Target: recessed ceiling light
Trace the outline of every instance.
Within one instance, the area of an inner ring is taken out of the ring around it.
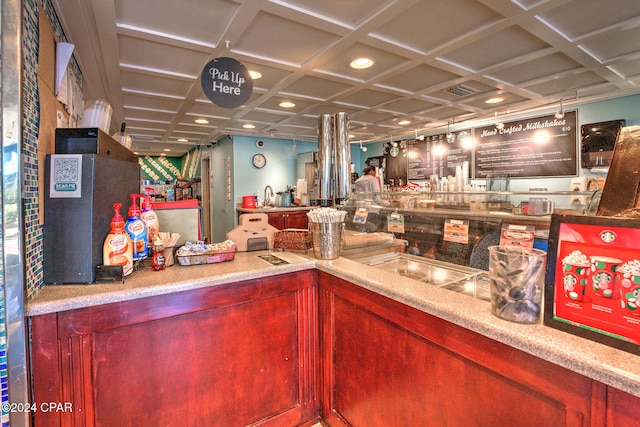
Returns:
[[[407,120],[401,120],[403,121],[399,121],[398,124],[401,125],[406,125],[411,123],[411,121]]]
[[[247,123],[243,125],[243,128],[248,129],[254,129],[255,127],[255,125]]]
[[[373,59],[366,57],[360,57],[355,59],[350,63],[350,67],[354,68],[355,69],[365,69],[369,68],[373,65],[375,61]]]
[[[170,148],[166,148],[164,149],[163,150],[163,151],[168,152],[172,151],[171,150]]]
[[[285,108],[291,108],[295,107],[295,103],[294,103],[290,101],[284,101],[280,103],[279,106]]]
[[[176,140],[179,142],[188,142],[188,139],[184,138],[180,138]]]
[[[488,99],[484,102],[487,104],[494,104],[499,103],[505,100],[504,99],[503,97],[494,97],[489,99]]]
[[[249,73],[251,78],[254,80],[258,79],[262,77],[262,74],[260,72],[252,70],[250,70]]]
[[[203,118],[200,118],[195,120],[195,123],[202,124],[208,124],[209,122],[208,120]]]

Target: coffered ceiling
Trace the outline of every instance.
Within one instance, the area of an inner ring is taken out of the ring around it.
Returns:
[[[632,0],[180,0],[52,0],[83,73],[85,99],[105,99],[113,106],[112,131],[123,121],[133,138],[133,150],[146,154],[181,155],[196,145],[209,143],[230,134],[316,141],[318,116],[325,113],[347,112],[354,141],[371,141],[439,131],[453,123],[552,108],[563,98],[567,105],[640,93],[640,1]],[[207,63],[217,57],[231,57],[261,74],[246,105],[231,110],[216,106],[203,93],[199,75]],[[362,55],[376,60],[371,69],[351,70],[349,62]],[[484,101],[497,95],[505,101],[489,105]],[[295,102],[294,108],[281,108],[280,101]],[[205,117],[209,123],[201,126],[193,120]],[[243,129],[244,124],[256,125],[252,130]]]

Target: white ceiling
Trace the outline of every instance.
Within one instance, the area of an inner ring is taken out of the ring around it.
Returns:
[[[133,148],[143,154],[157,155],[169,147],[168,155],[181,155],[197,144],[206,144],[232,134],[316,141],[318,116],[325,113],[347,112],[353,141],[372,141],[443,130],[450,121],[460,122],[551,107],[563,97],[565,105],[640,93],[640,0],[625,0],[187,0],[53,0],[69,42],[76,45],[74,53],[83,72],[86,99],[105,99],[113,106],[112,131],[124,120],[133,139]],[[231,57],[264,76],[254,82],[253,94],[244,106],[232,110],[215,106],[202,91],[199,74],[208,62],[217,57]],[[348,64],[355,56],[374,57],[376,65],[366,70],[351,70]],[[474,92],[461,96],[446,91],[459,85]],[[496,94],[506,98],[500,105],[488,105],[483,102]],[[292,100],[297,106],[288,110],[277,106],[281,100]],[[200,116],[209,119],[208,126],[193,123]],[[244,123],[256,124],[253,132],[242,128]],[[412,121],[407,126],[397,124],[403,118]],[[177,143],[178,138],[187,138],[189,143]]]

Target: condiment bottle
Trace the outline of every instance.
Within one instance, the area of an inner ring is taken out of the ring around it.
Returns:
[[[151,196],[145,195],[143,199],[142,206],[142,211],[140,215],[141,220],[143,221],[146,227],[147,231],[147,241],[151,247],[156,236],[158,236],[159,230],[159,221],[157,215],[152,208]]]
[[[123,274],[128,275],[132,273],[133,269],[133,246],[128,234],[124,229],[125,223],[124,219],[120,214],[121,203],[113,203],[115,213],[110,223],[111,229],[104,242],[103,249],[103,264],[107,266],[110,265],[121,265],[123,268]]]
[[[163,242],[162,240],[156,238],[153,243],[152,271],[157,271],[164,270],[166,266],[165,262]]]
[[[144,197],[138,194],[131,194],[132,202],[128,212],[128,219],[124,227],[130,238],[133,244],[133,260],[136,261],[141,260],[148,257],[148,252],[147,229],[144,222],[140,219],[140,210],[135,199],[142,197]]]

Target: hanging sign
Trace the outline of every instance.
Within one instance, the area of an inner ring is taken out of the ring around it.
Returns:
[[[213,103],[224,108],[236,108],[242,105],[250,98],[253,88],[253,82],[246,67],[241,63],[233,58],[225,57],[220,57],[209,62],[204,68],[201,74],[201,84],[205,94]]]
[[[503,129],[498,129],[495,125],[474,129],[476,145],[475,166],[475,178],[486,178],[491,175],[500,174],[512,177],[540,177],[577,176],[577,139],[576,135],[577,115],[575,111],[566,112],[562,118],[556,118],[552,115],[505,123]]]

